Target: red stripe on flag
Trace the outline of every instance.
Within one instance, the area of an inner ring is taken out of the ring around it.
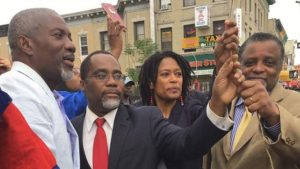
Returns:
[[[33,132],[20,112],[13,103],[10,103],[7,108],[6,108],[0,121],[0,160],[1,168],[10,169],[53,169],[56,165],[56,161],[52,153],[42,140]]]

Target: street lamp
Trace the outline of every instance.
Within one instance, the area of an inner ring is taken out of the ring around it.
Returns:
[[[194,54],[192,54],[193,57],[195,61],[196,65],[195,68],[196,66],[196,79],[198,77],[197,72],[197,64],[198,66],[197,60]]]

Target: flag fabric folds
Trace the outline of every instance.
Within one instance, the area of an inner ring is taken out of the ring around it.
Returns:
[[[50,150],[40,138],[33,132],[20,112],[16,106],[12,102],[12,100],[9,95],[0,89],[0,168],[7,169],[60,169],[56,164],[55,158]]]

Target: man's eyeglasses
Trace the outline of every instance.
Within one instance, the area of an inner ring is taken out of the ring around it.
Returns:
[[[104,81],[103,82],[108,80],[110,78],[110,74],[109,74],[105,72],[98,72],[98,73],[94,75],[88,76],[88,78],[94,77],[96,79],[100,81]],[[113,72],[112,77],[114,80],[119,82],[120,81],[124,81],[125,77],[126,76],[122,74],[117,72],[118,73],[114,73]]]

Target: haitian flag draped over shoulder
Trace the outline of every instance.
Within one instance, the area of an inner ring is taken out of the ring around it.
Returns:
[[[0,168],[7,169],[60,169],[56,165],[56,161],[52,153],[40,138],[33,132],[20,112],[17,108],[12,102],[12,100],[9,95],[0,89]]]

